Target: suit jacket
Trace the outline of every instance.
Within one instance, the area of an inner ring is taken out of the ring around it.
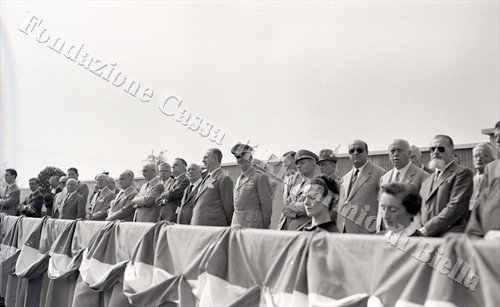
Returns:
[[[89,199],[88,201],[89,189],[86,184],[79,182],[78,182],[79,184],[76,191],[79,194],[84,198],[85,202],[90,201]]]
[[[419,191],[423,182],[430,175],[425,171],[410,163],[410,165],[404,177],[401,181],[403,183],[411,184],[415,186]],[[381,178],[380,183],[381,187],[386,184],[391,182],[394,172],[394,168],[385,173]],[[377,225],[376,230],[380,231],[381,229],[383,217],[380,207],[377,216]],[[422,223],[421,222],[421,218],[419,214],[418,216],[414,217],[414,221],[418,224]]]
[[[120,191],[115,199],[110,203],[110,208],[108,212],[108,217],[105,219],[108,221],[120,220],[129,221],[133,221],[133,217],[135,212],[135,208],[133,208],[132,201],[137,194],[137,190],[132,186],[120,193]]]
[[[7,187],[5,195],[1,200],[0,198],[0,212],[4,213],[8,215],[16,215],[16,212],[20,202],[20,191],[15,183],[8,187]]]
[[[384,169],[368,161],[360,173],[358,173],[358,177],[351,190],[349,195],[347,194],[352,177],[354,174],[354,168],[342,177],[339,199],[337,217],[337,226],[340,232],[367,234],[375,233],[376,229],[376,220],[378,209],[378,194],[380,186],[380,179],[385,172]]]
[[[476,205],[472,213],[466,229],[466,233],[483,237],[489,230],[500,230],[500,208],[499,204],[500,194],[500,160],[496,160],[496,161],[489,163],[486,167],[481,183],[479,194]]]
[[[422,216],[422,222],[427,232],[427,236],[442,236],[448,232],[463,232],[465,229],[467,218],[469,202],[473,191],[473,174],[471,170],[462,166],[458,165],[454,161],[444,170],[439,179],[434,182],[435,175],[429,176],[423,183],[420,192],[422,199],[422,206],[421,210]]]
[[[261,228],[265,229],[269,228],[271,222],[273,195],[271,184],[267,175],[251,166],[244,174],[244,178],[239,177],[234,188],[234,212],[231,225],[239,225],[243,227]]]
[[[59,209],[56,209],[56,212],[60,219],[70,219],[74,220],[80,218],[85,220],[86,214],[86,203],[85,199],[79,193],[74,193],[68,197],[64,196],[62,207],[62,215]]]
[[[23,202],[20,206],[20,213],[25,215],[29,217],[41,217],[41,209],[43,205],[43,196],[40,191],[41,190],[35,190],[37,191],[31,193]]]
[[[141,188],[139,192],[134,199],[134,201],[137,205],[137,208],[135,212],[134,221],[139,222],[150,222],[157,223],[159,216],[159,208],[156,204],[156,200],[163,192],[165,188],[161,181],[156,177],[145,183]]]
[[[184,191],[189,184],[189,180],[184,172],[172,181],[168,189],[160,196],[159,203],[161,205],[160,214],[159,220],[166,220],[172,222],[177,222],[177,216],[176,212],[180,206]]]
[[[59,209],[62,207],[63,203],[62,203],[67,193],[67,191],[68,190],[64,189],[63,190],[55,195],[54,198],[52,210],[52,217],[55,218],[59,218]]]
[[[233,190],[233,183],[230,177],[229,177],[223,173],[222,169],[218,169],[214,174],[204,179],[203,183],[200,187],[196,197],[191,224],[194,225],[219,226],[230,226],[234,209]]]
[[[107,216],[108,210],[109,210],[111,201],[115,198],[115,194],[107,186],[102,189],[100,193],[98,192],[92,198],[89,205],[89,210],[87,216],[89,220],[105,220]]]
[[[307,216],[304,203],[305,202],[308,190],[308,186],[311,182],[311,178],[305,177],[299,174],[297,177],[297,183],[291,187],[290,193],[287,199],[285,200],[282,214],[285,218],[281,220],[278,229],[283,230],[297,230],[303,225],[311,222],[311,217]]]
[[[180,224],[187,224],[187,225],[191,224],[192,214],[193,216],[194,202],[200,186],[201,182],[196,185],[195,185],[191,191],[187,188],[184,191],[183,198],[182,196],[181,204],[179,209],[179,213],[177,217],[177,223]]]

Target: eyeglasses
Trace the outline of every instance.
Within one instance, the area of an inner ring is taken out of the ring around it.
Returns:
[[[436,149],[441,153],[445,152],[445,147],[441,146],[437,146],[439,147],[433,147],[429,148],[431,149],[431,152],[435,152]]]
[[[350,155],[354,154],[355,151],[357,153],[360,154],[364,152],[364,149],[360,148],[354,148],[356,149],[351,149],[348,151]]]

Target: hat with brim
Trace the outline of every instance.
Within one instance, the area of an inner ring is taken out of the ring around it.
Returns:
[[[295,160],[296,163],[303,159],[311,159],[318,163],[319,157],[314,153],[308,150],[299,150],[296,155]]]
[[[247,144],[243,144],[239,143],[235,145],[234,145],[231,150],[231,153],[237,158],[241,157],[247,160],[249,160],[252,155],[254,150],[253,147]]]
[[[319,155],[319,159],[318,163],[322,162],[323,161],[331,161],[335,163],[339,160],[338,159],[334,153],[333,150],[329,149],[324,149],[320,151]]]

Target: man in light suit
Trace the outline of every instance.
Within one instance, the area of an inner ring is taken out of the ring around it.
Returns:
[[[66,191],[62,200],[59,207],[55,208],[56,211],[53,213],[61,219],[70,219],[74,220],[80,218],[85,220],[86,214],[86,202],[83,197],[77,193],[78,184],[77,180],[71,178],[67,180]]]
[[[110,207],[106,221],[122,220],[127,221],[132,221],[135,211],[132,204],[132,199],[137,195],[137,191],[133,185],[134,173],[130,170],[125,170],[119,177],[119,182],[121,189],[114,200],[110,203]]]
[[[410,162],[411,149],[410,151],[410,145],[406,140],[396,139],[389,147],[389,158],[394,167],[394,168],[388,171],[381,177],[380,184],[381,187],[387,183],[396,182],[401,182],[414,185],[419,192],[423,181],[430,175],[427,172]],[[377,218],[377,231],[386,230],[385,226],[382,222],[383,218],[383,214],[380,207],[379,208]],[[413,217],[413,222],[417,229],[421,227],[421,219],[420,214]]]
[[[100,174],[96,176],[96,184],[97,192],[93,196],[89,204],[89,208],[87,214],[87,220],[105,220],[109,209],[111,201],[115,198],[115,193],[108,188],[109,179],[108,175],[104,174]]]
[[[272,187],[267,175],[259,170],[252,166],[252,159],[253,147],[239,143],[232,147],[231,153],[234,155],[241,170],[242,174],[237,180],[234,189],[234,206],[235,210],[233,216],[231,225],[238,225],[245,227],[268,229],[271,223],[272,207]]]
[[[479,193],[481,184],[484,177],[485,169],[487,165],[495,160],[495,149],[488,143],[480,143],[473,148],[473,163],[476,173],[473,179],[474,188],[469,207],[469,211],[472,211],[474,209],[479,197]]]
[[[59,211],[58,209],[62,207],[62,202],[67,192],[66,184],[69,178],[66,176],[62,176],[59,180],[59,186],[61,190],[62,191],[56,194],[55,194],[53,203],[52,212],[52,216],[53,218],[57,218],[59,217],[58,213]]]
[[[202,180],[201,175],[201,167],[196,164],[190,164],[187,169],[187,176],[189,180],[190,184],[184,191],[179,210],[177,218],[177,224],[185,224],[190,225],[193,213],[194,200],[197,194],[200,185]]]
[[[147,181],[141,188],[139,192],[131,202],[136,210],[134,218],[134,222],[150,222],[157,223],[159,216],[159,208],[156,204],[156,199],[163,193],[165,188],[157,175],[157,166],[153,163],[148,163],[142,167],[142,174]]]
[[[77,191],[77,193],[81,195],[87,203],[89,193],[89,189],[86,184],[80,183],[79,179],[78,181],[79,175],[78,171],[76,168],[72,167],[68,169],[67,174],[68,178],[71,178],[76,180],[78,184]]]
[[[38,178],[30,178],[29,181],[29,186],[32,193],[21,203],[19,209],[19,213],[28,217],[41,217],[41,212],[44,200],[42,194],[39,189],[39,182]]]
[[[376,221],[378,209],[378,194],[380,186],[380,178],[385,173],[384,169],[368,161],[368,146],[364,141],[358,140],[354,140],[348,147],[351,160],[354,168],[342,177],[341,183],[338,207],[337,224],[340,233],[346,233],[373,234],[376,230]]]
[[[6,169],[4,177],[7,184],[7,188],[6,189],[3,197],[0,201],[0,212],[9,215],[15,215],[20,202],[20,191],[16,184],[17,172],[15,169]]]
[[[186,170],[187,164],[185,160],[180,158],[176,158],[172,166],[172,173],[174,177],[173,181],[157,200],[157,203],[160,207],[160,215],[159,220],[166,220],[172,222],[177,222],[177,213],[181,204],[181,201],[184,191],[189,184],[189,180],[186,175]]]
[[[454,148],[453,141],[448,135],[437,135],[432,139],[430,147],[432,160],[429,166],[436,169],[435,173],[427,178],[423,183],[420,192],[422,199],[422,206],[421,210],[423,227],[418,230],[425,236],[436,237],[443,236],[449,232],[464,232],[467,220],[469,203],[473,190],[473,175],[471,170],[457,164],[454,159]]]
[[[191,224],[194,225],[217,226],[229,226],[231,223],[234,209],[233,190],[233,183],[230,177],[225,174],[220,167],[221,162],[223,157],[221,151],[216,148],[208,150],[204,156],[203,161],[208,172],[202,182],[196,197]]]
[[[433,171],[422,163],[422,154],[420,150],[417,146],[413,145],[411,145],[410,148],[411,152],[410,159],[413,164],[419,168],[430,174],[434,172]]]
[[[478,200],[469,220],[466,230],[468,234],[497,240],[500,235],[500,206],[499,202],[500,196],[500,160],[498,159],[486,165],[479,192]],[[494,135],[496,140],[498,150],[500,150],[500,121],[496,123]]]

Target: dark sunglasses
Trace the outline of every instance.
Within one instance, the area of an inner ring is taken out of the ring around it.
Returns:
[[[351,149],[347,152],[349,152],[349,154],[353,154],[355,152],[360,154],[364,152],[364,149],[360,148],[355,148],[357,149]]]
[[[435,152],[436,149],[441,153],[445,152],[445,147],[441,146],[437,147],[433,147],[429,148],[431,149],[431,152]]]

